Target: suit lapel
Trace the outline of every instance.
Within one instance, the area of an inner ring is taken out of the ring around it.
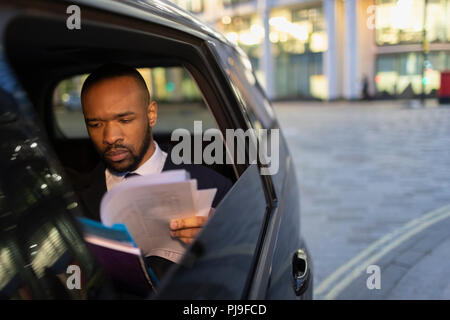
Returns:
[[[100,221],[100,206],[101,200],[106,191],[105,168],[102,162],[90,173],[90,181],[88,185],[84,189],[81,193],[81,196],[91,218],[95,220]]]
[[[173,170],[171,169],[176,169],[177,165],[176,165],[172,162],[171,158],[170,149],[168,153],[167,154],[167,155],[162,171]]]
[[[174,170],[181,169],[185,169],[188,171],[190,171],[192,167],[192,165],[187,165],[183,163],[179,164],[178,165],[172,162],[171,155],[171,149],[169,149],[167,153],[166,161],[165,162],[162,171]]]

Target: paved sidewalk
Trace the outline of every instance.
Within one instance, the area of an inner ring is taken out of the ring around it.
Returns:
[[[292,155],[300,186],[301,228],[311,252],[315,267],[314,282],[316,289],[339,270],[375,243],[411,222],[450,204],[450,108],[428,102],[427,108],[419,108],[408,101],[374,101],[369,103],[357,102],[342,102],[330,103],[302,102],[275,103],[275,109]],[[334,298],[340,299],[377,298],[389,299],[447,297],[450,278],[446,270],[450,268],[450,260],[443,254],[450,230],[447,219],[428,227],[402,243],[372,264],[380,264],[382,281],[381,291],[366,289],[366,279],[371,276],[364,271],[358,284],[358,277]],[[324,298],[340,280],[346,277],[354,269],[350,268],[315,298]],[[432,286],[438,283],[443,286],[433,294],[429,291],[416,291],[427,287],[420,281],[426,281]],[[410,282],[413,273],[424,270],[427,265],[429,271],[418,280]],[[369,259],[383,250],[381,246],[365,258]],[[416,245],[424,250],[412,249]],[[384,245],[389,246],[394,239]]]
[[[372,275],[364,272],[333,299],[362,299],[366,300],[391,299],[399,300],[410,299],[414,300],[427,299],[446,300],[450,299],[450,232],[450,216],[443,221],[426,229],[388,253],[374,264],[380,267],[381,289],[367,289],[367,279]],[[324,298],[324,296],[319,296],[315,298]]]

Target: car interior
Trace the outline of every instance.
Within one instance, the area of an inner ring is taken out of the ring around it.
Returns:
[[[158,104],[158,123],[153,132],[154,138],[164,151],[168,151],[178,141],[171,141],[171,131],[176,128],[186,128],[192,133],[193,120],[203,119],[203,130],[212,127],[220,128],[224,116],[216,113],[213,117],[211,107],[216,102],[208,103],[211,92],[205,85],[206,81],[197,78],[202,73],[191,65],[199,59],[194,47],[186,43],[173,41],[161,36],[144,35],[120,29],[113,30],[96,25],[87,25],[80,31],[74,32],[60,26],[61,21],[56,18],[28,17],[17,18],[8,26],[5,36],[5,44],[7,57],[27,95],[42,121],[51,144],[62,165],[69,170],[85,173],[93,169],[100,160],[86,133],[79,97],[82,82],[93,69],[107,62],[116,62],[129,65],[138,69],[148,82],[152,97]],[[224,164],[204,164],[235,182],[238,174],[234,166],[226,163],[227,153],[224,146]],[[39,37],[40,33],[47,33],[47,37]],[[210,142],[202,142],[204,147]],[[194,72],[197,77],[193,80]],[[194,148],[193,141],[190,147]]]

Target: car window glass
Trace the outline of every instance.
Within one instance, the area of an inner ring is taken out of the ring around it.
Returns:
[[[227,66],[226,71],[229,77],[231,85],[242,106],[246,112],[252,128],[255,129],[254,141],[258,140],[259,147],[264,146],[266,147],[265,151],[260,153],[260,161],[266,168],[271,162],[269,156],[273,156],[277,154],[276,150],[271,150],[271,145],[279,149],[279,143],[278,134],[274,137],[271,128],[275,126],[275,122],[274,113],[269,103],[263,94],[251,70],[250,62],[242,52],[240,56],[231,55],[227,57]],[[275,172],[277,172],[278,165],[273,165]],[[241,63],[242,59],[248,63]],[[272,145],[272,139],[274,139]]]
[[[218,52],[226,69],[232,85],[239,96],[241,97],[243,105],[246,110],[252,124],[253,128],[257,129],[266,128],[271,128],[275,121],[275,115],[272,107],[270,103],[263,93],[256,77],[254,74],[250,60],[239,48],[235,51],[230,48],[222,46],[219,47],[223,50],[218,50]]]

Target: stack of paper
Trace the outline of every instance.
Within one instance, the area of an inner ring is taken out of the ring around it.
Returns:
[[[138,176],[125,180],[106,193],[102,200],[100,212],[102,223],[109,227],[118,223],[125,224],[132,237],[145,256],[159,256],[178,263],[185,251],[185,245],[177,239],[171,237],[169,225],[171,219],[187,217],[198,215],[208,216],[217,189],[211,189],[197,190],[197,180],[190,178],[189,173],[185,170],[164,171],[159,174],[144,176]]]

